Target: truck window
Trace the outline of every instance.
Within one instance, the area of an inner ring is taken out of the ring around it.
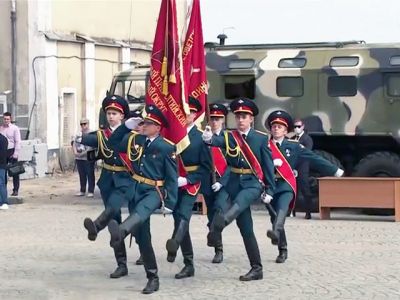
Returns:
[[[225,96],[226,99],[235,99],[239,97],[245,97],[251,99],[255,99],[255,77],[251,75],[230,75],[224,77],[225,83],[224,82]]]
[[[278,66],[280,68],[303,68],[306,64],[306,58],[284,58],[279,61]]]
[[[330,76],[328,79],[328,94],[330,97],[351,96],[355,96],[357,93],[357,78],[354,76]]]
[[[353,56],[350,56],[346,57],[333,57],[330,61],[330,66],[333,67],[350,67],[357,66],[359,62],[359,57]]]
[[[392,56],[390,59],[390,65],[395,66],[396,66],[400,65],[400,56]]]
[[[304,81],[303,77],[279,77],[277,78],[276,87],[276,94],[280,97],[299,97],[303,96],[304,90]]]
[[[400,97],[400,73],[386,73],[384,79],[385,77],[385,86],[386,94],[391,97]]]
[[[146,85],[144,80],[119,80],[121,81],[116,81],[115,90],[114,89],[114,94],[121,96],[128,100],[129,103],[143,103],[145,99]]]

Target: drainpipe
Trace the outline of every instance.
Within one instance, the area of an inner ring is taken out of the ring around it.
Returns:
[[[11,107],[10,111],[15,121],[16,117],[17,97],[17,55],[16,50],[17,52],[16,35],[16,0],[11,0],[11,64],[12,84]]]

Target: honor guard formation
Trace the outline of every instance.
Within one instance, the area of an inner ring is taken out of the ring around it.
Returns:
[[[102,159],[103,165],[98,185],[105,208],[95,219],[87,217],[83,221],[89,241],[95,241],[99,232],[107,227],[110,234],[110,245],[114,252],[117,265],[115,271],[110,274],[111,279],[128,275],[125,238],[134,236],[141,255],[135,263],[143,265],[148,281],[141,293],[150,294],[158,290],[160,286],[156,256],[152,245],[150,219],[152,214],[159,209],[163,212],[172,212],[175,227],[165,229],[166,241],[165,257],[170,264],[175,262],[180,247],[185,267],[174,276],[177,280],[195,276],[194,252],[190,232],[190,222],[194,204],[199,193],[203,194],[207,207],[207,245],[215,250],[211,263],[222,263],[224,258],[223,245],[223,230],[235,220],[239,229],[251,269],[239,278],[240,282],[263,279],[263,267],[257,240],[253,228],[251,205],[261,200],[270,214],[271,226],[266,224],[267,236],[278,249],[277,263],[284,263],[288,258],[288,244],[284,226],[286,217],[295,203],[297,190],[296,182],[297,166],[305,161],[323,175],[343,176],[343,171],[294,140],[285,137],[295,128],[292,117],[283,110],[273,111],[268,117],[265,125],[271,135],[252,129],[253,122],[259,111],[255,103],[251,99],[239,98],[231,102],[230,111],[234,114],[236,127],[228,131],[224,126],[228,110],[223,104],[209,104],[209,123],[203,132],[194,122],[202,110],[201,102],[191,96],[188,101],[190,111],[186,116],[187,137],[191,143],[177,156],[175,144],[162,136],[163,129],[169,126],[167,119],[155,105],[146,105],[144,111],[130,111],[126,100],[115,95],[105,97],[102,103],[109,127],[77,137],[76,142],[97,149],[89,157],[94,160]],[[121,206],[128,202],[129,215],[124,221],[121,216]]]

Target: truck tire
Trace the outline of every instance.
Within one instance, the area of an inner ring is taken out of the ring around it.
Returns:
[[[318,212],[319,210],[319,198],[318,200],[319,194],[318,178],[322,176],[317,172],[319,171],[314,170],[310,167],[309,179],[310,189],[312,196],[312,202],[311,209],[312,207],[312,212]],[[343,169],[343,167],[340,161],[332,154],[326,151],[320,150],[314,150],[313,152],[327,160],[339,168]]]
[[[354,169],[352,176],[363,177],[400,177],[400,158],[397,154],[390,152],[375,152],[368,155],[361,159]]]
[[[356,166],[352,175],[356,177],[400,177],[400,157],[396,154],[391,152],[383,151],[381,152],[375,152],[368,155],[363,158]],[[363,213],[374,215],[394,215],[394,210],[390,209],[362,209]]]

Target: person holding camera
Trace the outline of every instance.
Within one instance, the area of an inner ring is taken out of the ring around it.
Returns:
[[[88,186],[88,191],[87,198],[94,198],[95,178],[95,160],[88,160],[87,153],[93,149],[93,148],[82,144],[75,141],[75,137],[72,143],[73,150],[75,157],[76,165],[78,170],[80,181],[80,191],[75,196],[84,196],[86,191],[86,186]],[[88,134],[90,130],[89,129],[89,120],[85,118],[80,120],[80,124],[81,128],[80,135]]]

